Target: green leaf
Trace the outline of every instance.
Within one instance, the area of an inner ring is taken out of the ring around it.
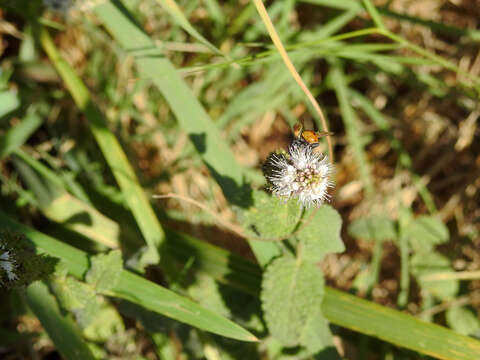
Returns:
[[[480,321],[473,311],[466,307],[454,306],[447,309],[446,314],[446,320],[449,326],[457,332],[464,335],[470,335],[480,330]]]
[[[193,27],[185,16],[180,8],[174,0],[156,0],[168,14],[189,34],[207,47],[213,52],[219,55],[224,56],[222,52],[204,37]]]
[[[253,236],[269,239],[288,237],[295,229],[299,220],[301,213],[301,207],[296,200],[287,200],[274,196],[270,196],[264,192],[260,191],[253,191],[253,205],[241,213],[241,221],[246,231]]]
[[[302,259],[306,261],[315,262],[321,261],[326,254],[343,252],[345,247],[340,235],[342,223],[341,217],[335,209],[328,205],[324,205],[319,208],[306,211],[302,218],[300,225],[300,229],[295,235],[303,246],[302,251]]]
[[[428,253],[418,253],[412,256],[410,260],[411,270],[412,274],[416,277],[422,289],[428,291],[434,295],[441,299],[450,299],[456,296],[459,289],[459,280],[451,279],[440,281],[426,279],[423,277],[439,272],[443,272],[452,271],[449,259],[439,253],[433,252]]]
[[[350,147],[353,153],[357,167],[358,174],[365,189],[367,196],[373,196],[374,192],[374,186],[370,163],[369,163],[366,155],[365,144],[360,129],[360,123],[357,115],[351,104],[348,94],[349,89],[347,81],[345,77],[344,70],[340,62],[336,62],[329,73],[330,83],[336,93],[336,94]]]
[[[123,268],[122,255],[120,250],[114,250],[106,254],[101,254],[91,257],[91,266],[86,275],[86,282],[92,285],[98,293],[103,293],[115,287],[119,281]]]
[[[227,317],[231,316],[230,310],[226,305],[221,293],[219,291],[218,285],[216,281],[211,277],[201,273],[197,273],[195,277],[195,282],[188,287],[188,294],[194,299],[202,306],[216,312],[217,313]]]
[[[9,129],[4,135],[0,137],[0,158],[6,157],[13,151],[24,144],[33,132],[34,132],[42,125],[43,121],[36,113],[31,113],[26,115],[24,119],[19,123]]]
[[[99,308],[95,291],[92,286],[67,275],[68,271],[67,267],[65,263],[61,263],[57,265],[57,270],[54,276],[51,277],[50,286],[58,301],[63,308],[73,313],[80,326],[83,328],[87,327],[95,317],[96,313]]]
[[[442,23],[423,19],[416,17],[407,15],[402,13],[398,13],[390,10],[389,7],[383,7],[376,9],[384,16],[392,17],[392,18],[410,22],[414,24],[419,24],[428,27],[431,31],[458,36],[463,36],[476,41],[480,36],[480,32],[476,30],[464,28],[460,28]],[[307,3],[345,10],[358,10],[362,8],[361,3],[356,0],[345,0],[341,1],[331,0],[301,0],[301,2]]]
[[[325,293],[321,309],[325,317],[332,323],[391,343],[397,346],[406,348],[441,359],[460,360],[467,360],[476,359],[480,349],[480,342],[470,337],[466,337],[442,326],[426,322],[397,310],[382,306],[341,291],[325,286]],[[261,272],[258,264],[246,260],[227,251],[188,236],[188,243],[179,247],[175,246],[167,247],[168,254],[175,260],[182,264],[192,256],[196,257],[197,270],[210,275],[220,282],[253,295],[258,294]],[[182,237],[177,236],[171,240],[177,244],[182,244]]]
[[[94,207],[87,203],[73,196],[66,191],[65,185],[61,179],[55,172],[36,159],[20,149],[18,149],[13,153],[31,167],[33,171],[27,172],[17,165],[17,167],[27,185],[40,201],[39,200],[40,209],[46,217],[53,221],[60,223],[67,228],[79,233],[92,240],[111,248],[118,248],[118,240],[120,236],[120,228],[118,224],[105,216]],[[36,178],[39,179],[34,183],[31,182]],[[35,186],[36,183],[44,185],[42,186]],[[20,160],[18,158],[15,163],[18,164]]]
[[[322,307],[322,311],[331,322],[389,342],[395,345],[405,347],[431,356],[438,359],[459,360],[468,360],[477,359],[480,352],[480,342],[474,339],[463,336],[452,331],[443,326],[425,322],[405,313],[383,306],[374,303],[331,288],[327,288]]]
[[[65,191],[65,189],[51,183],[51,187],[59,190],[51,197],[47,203],[41,204],[41,210],[45,216],[51,220],[61,224],[67,228],[79,233],[92,240],[111,248],[119,247],[118,240],[120,236],[120,228],[118,224],[98,211],[94,206],[84,202]],[[41,189],[31,187],[32,191],[37,194]],[[88,221],[83,220],[88,218]]]
[[[86,342],[82,338],[80,330],[73,320],[70,314],[66,313],[62,313],[54,297],[49,292],[47,286],[40,282],[35,282],[28,287],[26,293],[27,302],[34,313],[38,318],[59,352],[64,359],[81,360],[91,360],[95,359],[88,347]]]
[[[307,321],[305,328],[300,338],[300,344],[306,348],[308,354],[312,355],[326,349],[331,348],[330,351],[336,352],[335,347],[333,343],[333,337],[329,327],[329,323],[319,310],[315,315],[310,317]],[[336,358],[341,359],[338,355]]]
[[[421,216],[414,220],[414,221],[408,229],[407,234],[411,247],[418,252],[429,252],[437,245],[448,241],[449,237],[448,228],[437,218],[430,216]]]
[[[372,281],[372,270],[371,265],[360,270],[355,277],[350,288],[357,293],[357,291],[361,293],[365,293],[373,286]]]
[[[379,29],[386,30],[386,28],[376,8],[371,2],[370,0],[362,0],[363,4],[365,8],[371,17],[374,23]]]
[[[378,110],[369,98],[350,88],[349,94],[353,103],[359,106],[362,110],[375,124],[378,128],[384,132],[390,143],[390,147],[398,153],[398,160],[400,165],[408,169],[412,176],[412,180],[417,188],[426,206],[430,213],[436,213],[436,207],[431,193],[422,181],[420,181],[420,176],[416,174],[412,166],[413,162],[408,152],[404,149],[403,145],[393,134],[391,126],[391,121],[388,117]]]
[[[163,287],[126,270],[122,270],[119,283],[111,290],[112,296],[132,302],[150,310],[171,318],[213,333],[243,341],[257,341],[256,337],[242,327],[223,317]],[[22,232],[34,243],[37,252],[49,254],[63,259],[68,269],[68,273],[78,278],[82,278],[89,267],[89,261],[87,253],[59,241],[11,219],[0,210],[0,226],[9,229]]]
[[[238,163],[215,125],[192,91],[170,61],[165,56],[155,43],[133,19],[126,9],[118,2],[100,2],[94,9],[95,13],[119,44],[135,58],[136,65],[142,77],[150,79],[159,90],[165,98],[176,117],[180,125],[184,129],[209,170],[222,189],[228,201],[243,207],[249,206],[250,200],[247,195],[250,189],[244,182],[244,170]]]
[[[97,317],[101,309],[99,300],[98,296],[88,299],[88,300],[83,307],[72,310],[76,320],[82,329],[85,329],[93,323]]]
[[[168,259],[180,265],[173,270],[180,273],[193,256],[194,259],[193,268],[198,269],[219,281],[225,283],[228,279],[233,280],[237,289],[255,296],[260,292],[260,280],[262,272],[261,267],[253,265],[252,261],[236,256],[234,262],[230,261],[231,253],[224,249],[212,245],[204,241],[199,240],[188,235],[172,231],[167,229],[167,241],[165,249],[168,255]],[[266,242],[257,241],[260,244]]]
[[[306,330],[308,320],[320,312],[324,291],[324,280],[320,269],[314,264],[310,262],[303,262],[291,257],[282,257],[275,260],[268,266],[263,278],[261,297],[266,323],[272,335],[286,346],[295,346],[299,344],[302,336]]]
[[[116,301],[116,307],[123,316],[136,321],[141,324],[144,329],[151,334],[156,333],[167,333],[167,329],[170,329],[176,325],[174,321],[155,312],[148,310],[141,306],[132,302],[120,300]]]
[[[149,250],[144,255],[144,263],[157,263],[159,259],[158,249],[164,240],[165,235],[161,226],[146,195],[140,185],[136,175],[115,135],[109,130],[108,125],[102,113],[93,102],[88,89],[74,70],[62,57],[49,34],[45,28],[41,28],[39,37],[42,45],[56,69],[64,81],[76,104],[85,115],[88,120],[88,124],[118,184],[122,191],[125,201],[133,215],[144,237]]]
[[[348,228],[348,231],[350,235],[357,238],[361,238],[366,240],[381,241],[392,240],[396,239],[397,235],[394,224],[393,220],[386,216],[379,215],[375,216],[370,216],[372,217],[358,219],[352,222]]]
[[[20,106],[20,101],[17,92],[13,91],[5,91],[0,93],[0,118],[15,110],[16,109]]]
[[[96,296],[94,289],[89,285],[71,277],[67,276],[63,278],[54,278],[51,283],[53,291],[63,308],[70,311],[78,310],[87,307]]]
[[[94,319],[90,323],[83,331],[86,338],[92,341],[99,342],[103,342],[108,340],[114,334],[123,332],[125,328],[122,318],[114,307],[108,303],[104,302],[97,309]]]
[[[212,121],[207,113],[170,61],[159,51],[154,42],[136,23],[126,9],[117,2],[102,2],[94,8],[96,14],[112,35],[121,45],[127,51],[134,56],[137,67],[142,75],[151,80],[165,98],[178,120],[180,125],[188,134],[192,142],[202,159],[221,188],[228,201],[243,208],[250,206],[251,202],[249,198],[250,187],[245,182],[244,169],[239,165],[228,146],[223,139],[218,129]],[[278,255],[278,249],[275,244],[251,240],[249,242],[259,261],[263,265],[269,262],[274,256]]]

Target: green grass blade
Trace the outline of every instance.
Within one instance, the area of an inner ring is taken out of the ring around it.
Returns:
[[[221,6],[217,0],[205,0],[205,6],[212,20],[216,25],[217,28],[220,28],[224,26],[226,22],[227,21],[222,9]]]
[[[256,337],[235,323],[202,307],[187,299],[165,288],[128,271],[124,269],[121,274],[119,283],[110,291],[109,295],[127,300],[168,317],[207,331],[227,337],[244,341],[257,341]],[[6,214],[0,211],[0,227],[23,233],[33,242],[38,252],[61,258],[65,263],[71,275],[82,278],[89,267],[88,254],[82,251],[10,219]]]
[[[380,29],[379,33],[385,36],[407,48],[413,51],[419,55],[424,57],[440,65],[445,68],[450,70],[456,73],[467,77],[468,83],[464,81],[459,82],[468,87],[473,86],[470,84],[478,85],[480,82],[480,78],[465,71],[461,69],[454,63],[446,59],[445,58],[423,48],[389,31],[384,31]]]
[[[52,171],[20,149],[14,152],[20,159],[14,158],[14,162],[17,166],[19,172],[30,189],[36,196],[39,201],[39,206],[44,215],[49,219],[60,224],[69,229],[79,233],[90,239],[110,248],[117,248],[119,243],[120,231],[118,224],[102,214],[94,207],[89,204],[82,201],[68,193],[65,188]],[[26,165],[18,167],[20,160]],[[27,171],[24,167],[29,166]]]
[[[92,101],[88,90],[72,68],[60,55],[46,29],[42,28],[40,34],[41,43],[55,67],[66,84],[77,105],[85,114],[89,121],[89,125],[116,180],[121,189],[125,199],[136,220],[149,248],[149,261],[158,263],[158,249],[164,239],[164,232],[146,196],[138,182],[136,175],[118,141],[109,129],[102,114]]]
[[[425,20],[420,18],[399,13],[392,11],[385,7],[380,7],[376,9],[379,14],[393,18],[410,22],[414,24],[422,25],[429,28],[435,32],[459,36],[465,36],[474,41],[480,40],[480,31],[473,29],[465,29],[429,20]],[[300,2],[307,3],[314,5],[329,7],[331,8],[345,10],[361,10],[362,8],[360,1],[354,0],[344,0],[340,1],[332,0],[300,0]]]
[[[325,294],[322,309],[324,314],[331,322],[381,339],[396,345],[423,353],[439,359],[458,360],[468,360],[477,359],[480,352],[480,341],[461,335],[444,327],[419,320],[409,315],[339,291],[329,288]]]
[[[332,69],[329,75],[331,76],[331,83],[336,93],[340,108],[348,139],[354,153],[360,177],[365,187],[366,192],[368,196],[372,195],[374,191],[374,187],[369,164],[368,164],[361,135],[358,128],[358,120],[348,97],[348,89],[341,66],[337,63]]]
[[[32,157],[28,154],[23,150],[23,149],[19,148],[14,151],[14,155],[21,159],[33,169],[37,171],[41,176],[45,178],[46,181],[50,182],[54,185],[59,187],[63,187],[63,183],[61,179],[54,174],[51,170],[42,163]]]
[[[475,29],[466,29],[437,22],[429,20],[425,20],[420,18],[408,15],[395,12],[388,9],[384,7],[376,9],[382,14],[389,17],[410,22],[416,24],[422,25],[429,28],[435,32],[459,36],[465,36],[469,38],[474,41],[480,41],[480,31]]]
[[[197,31],[190,23],[183,13],[181,9],[174,0],[157,0],[161,7],[173,18],[175,22],[179,25],[189,34],[215,53],[222,56],[225,56],[217,47],[210,42]]]
[[[359,13],[360,9],[351,9],[344,12],[343,13],[322,25],[318,31],[315,31],[315,36],[318,40],[323,37],[326,38],[334,34],[344,27],[348,23]],[[288,51],[288,45],[287,48]]]
[[[260,116],[268,111],[277,109],[288,100],[286,99],[291,96],[291,91],[285,91],[291,81],[291,75],[284,71],[283,64],[278,61],[270,66],[264,74],[261,79],[246,87],[230,102],[216,122],[217,127],[223,128],[235,118],[239,118],[233,127],[230,127],[228,134],[229,139],[234,139],[238,137],[242,129],[248,124],[252,123]],[[320,29],[305,37],[319,39],[325,38],[335,33],[348,23],[357,13],[353,11],[347,11],[322,25]],[[303,49],[294,54],[308,54],[308,55],[296,61],[296,65],[300,70],[308,60],[315,58],[324,54],[329,54],[329,48],[322,49],[317,47],[311,51]],[[297,44],[287,48],[292,48],[300,49],[302,44]],[[276,52],[269,52],[272,58],[278,55]],[[298,90],[294,87],[292,91]]]
[[[93,355],[82,337],[81,332],[71,315],[62,313],[53,295],[48,291],[48,287],[44,283],[37,281],[28,286],[26,293],[26,299],[28,304],[41,323],[63,358],[74,360],[85,360],[96,359]]]
[[[0,93],[0,118],[1,118],[11,112],[18,108],[20,105],[20,101],[16,92],[14,91],[5,91]]]
[[[387,119],[380,111],[378,111],[369,99],[358,92],[350,89],[349,92],[349,96],[356,105],[361,108],[364,112],[375,124],[380,130],[384,132],[389,139],[392,147],[399,155],[399,162],[401,166],[407,169],[411,172],[413,181],[430,213],[434,213],[437,211],[432,195],[419,175],[414,172],[413,165],[413,161],[408,153],[404,148],[400,141],[394,137],[393,132]]]
[[[383,30],[387,30],[381,19],[380,15],[375,7],[370,0],[362,0],[364,6],[367,11],[371,17],[373,21],[378,28]]]
[[[475,360],[480,352],[480,342],[475,339],[458,334],[444,327],[431,323],[427,323],[407,314],[397,311],[331,288],[327,286],[322,307],[322,312],[327,319],[334,324],[354,330],[415,351],[441,359],[456,360]],[[195,257],[196,269],[209,274],[221,282],[251,294],[258,296],[261,279],[261,268],[257,265],[249,262],[227,251],[191,238],[175,241],[185,243],[175,248],[175,254],[167,247],[170,254],[183,264],[191,256]]]
[[[326,38],[326,32],[319,31],[320,36],[314,40],[288,45],[286,48],[291,56],[301,55],[304,51],[309,51],[318,56],[327,56],[331,54],[330,52],[335,50],[337,56],[345,56],[349,54],[351,58],[354,58],[354,54],[362,54],[364,57],[370,55],[363,52],[354,52],[350,50],[354,49],[377,50],[377,51],[399,49],[408,45],[395,43],[391,44],[353,44],[349,43],[343,45],[337,41],[374,34],[389,34],[376,28],[368,28],[360,30],[344,33]],[[278,60],[280,56],[275,51],[270,50],[260,52],[254,56],[250,55],[232,60],[212,63],[179,69],[177,70],[182,73],[194,73],[200,71],[205,71],[211,69],[224,68],[235,62],[238,66],[245,67]],[[403,64],[420,65],[425,65],[440,64],[438,60],[422,58],[392,55],[382,55],[378,54],[377,56],[381,56]],[[352,12],[346,12],[324,25],[327,27],[332,24],[328,31],[335,30],[336,27],[353,14]],[[323,45],[323,48],[319,48],[318,45]]]
[[[30,113],[19,123],[8,130],[0,139],[0,158],[7,156],[13,151],[25,143],[25,142],[30,136],[34,132],[40,127],[43,122],[41,118],[37,115],[33,113]]]
[[[173,292],[151,282],[128,271],[123,271],[119,283],[113,290],[113,296],[121,298],[135,303],[146,308],[157,312],[169,317],[207,331],[227,337],[243,341],[257,341],[256,337],[238,325],[229,320],[206,309],[185,298],[180,296]]]
[[[55,197],[48,205],[42,209],[43,214],[51,220],[64,225],[65,227],[77,232],[92,240],[110,248],[118,248],[118,240],[120,236],[119,225],[99,212],[93,207],[72,196],[71,194],[65,192],[60,195]]]
[[[176,116],[182,128],[186,130],[190,138],[206,164],[230,201],[235,199],[242,184],[243,178],[243,171],[236,161],[226,143],[221,140],[221,135],[199,102],[169,60],[164,57],[155,46],[153,42],[143,30],[125,14],[126,9],[121,8],[119,4],[111,2],[105,2],[95,8],[96,13],[112,35],[135,59],[139,71],[145,78],[149,78],[162,93]]]
[[[228,251],[192,237],[188,235],[172,231],[167,229],[167,239],[165,249],[169,257],[182,264],[187,263],[193,255],[194,260],[193,267],[208,274],[223,283],[227,283],[240,290],[255,296],[259,295],[260,289],[260,280],[262,275],[262,271],[260,267],[245,259],[234,255]]]
[[[145,77],[150,78],[166,99],[177,118],[181,126],[187,133],[215,179],[222,189],[227,199],[232,203],[243,206],[244,176],[244,171],[236,161],[231,151],[223,140],[217,128],[199,102],[169,60],[159,53],[151,39],[130,17],[126,16],[127,10],[117,3],[105,2],[95,7],[95,12],[115,39],[128,51],[134,56],[138,69]],[[275,244],[251,241],[250,244],[260,252],[262,257],[266,259],[278,253]]]
[[[35,203],[40,207],[47,206],[50,201],[54,197],[58,194],[56,186],[52,183],[48,183],[43,182],[41,178],[37,175],[33,169],[24,162],[19,159],[15,156],[12,156],[12,162],[17,170],[26,186],[37,196],[34,199]]]
[[[238,285],[239,289],[249,293],[256,281],[261,275],[258,268],[252,268],[251,262],[240,258],[236,260],[231,269],[226,271],[228,262],[224,260],[228,257],[228,252],[210,245],[187,235],[170,230],[165,229],[167,235],[165,248],[169,255],[173,255],[186,262],[191,255],[190,249],[195,248],[195,253],[199,255],[197,259],[202,268],[207,268],[210,275],[214,274],[214,278],[226,280],[229,276],[235,278],[234,284]],[[63,226],[86,236],[91,235],[91,239],[110,247],[116,247],[117,243],[112,244],[116,236],[107,237],[117,226],[110,228],[110,222],[115,223],[93,208],[76,198],[67,192],[51,170],[38,161],[19,149],[14,153],[40,174],[38,182],[45,183],[51,182],[50,186],[57,188],[58,196],[49,199],[49,204],[46,206],[47,210],[41,207],[44,215],[51,220],[59,222],[58,217],[73,213],[72,209],[79,208],[80,213],[88,215],[92,228],[86,231],[80,226],[71,226],[76,224],[63,223]],[[205,263],[202,259],[207,258],[210,251],[217,260]],[[260,262],[264,264],[268,261],[269,257]],[[253,294],[257,294],[259,290],[254,286],[255,291]],[[218,256],[215,257],[216,252],[220,252]],[[58,208],[54,203],[59,202]],[[62,208],[71,206],[63,211]],[[260,245],[264,242],[256,242]],[[95,223],[100,225],[95,227]],[[168,268],[163,269],[168,272]],[[104,224],[105,220],[109,221]],[[30,189],[35,192],[35,189]]]
[[[218,279],[226,279],[233,276],[235,279],[234,284],[238,284],[238,288],[248,293],[252,288],[256,291],[252,294],[257,294],[259,290],[255,286],[257,280],[261,275],[259,268],[252,268],[251,262],[240,258],[237,259],[230,270],[227,270],[228,264],[226,260],[228,256],[228,251],[213,247],[205,242],[196,239],[187,235],[166,229],[166,242],[165,249],[170,256],[173,255],[179,259],[186,262],[191,257],[191,249],[195,248],[195,253],[199,255],[197,259],[199,265],[204,269],[208,269],[209,274]],[[98,235],[94,233],[91,239],[110,247],[112,242],[115,237],[110,238],[107,235],[112,232],[108,224],[103,223],[106,218],[109,222],[113,222],[98,211],[90,211],[90,206],[66,192],[62,184],[54,181],[58,179],[51,170],[38,161],[21,150],[16,150],[15,155],[21,155],[21,159],[28,165],[38,172],[41,178],[37,181],[43,183],[51,183],[51,186],[57,188],[60,195],[49,199],[51,203],[60,202],[58,210],[62,209],[70,204],[71,208],[65,210],[67,214],[72,213],[72,208],[79,207],[80,213],[88,215],[88,219],[91,224],[103,224],[94,228],[98,231]],[[58,209],[54,204],[49,204],[47,212],[41,207],[44,215],[51,220],[56,221],[58,217],[63,215],[63,211],[53,211]],[[88,237],[94,230],[83,231],[82,227],[73,227],[68,223],[63,223],[62,225]],[[205,263],[203,261],[211,251],[216,260]],[[98,241],[98,237],[105,238],[105,241]],[[35,194],[37,189],[30,188]],[[163,269],[168,272],[169,268]]]
[[[410,287],[410,267],[409,265],[410,249],[407,232],[409,227],[410,217],[409,209],[401,206],[399,213],[399,231],[398,244],[400,255],[400,263],[399,292],[397,299],[397,305],[401,308],[405,307],[408,302]],[[423,306],[429,303],[425,298]]]
[[[349,10],[362,10],[362,6],[360,2],[361,1],[353,0],[344,0],[340,1],[332,0],[300,0],[301,2],[308,3],[313,5],[317,5],[336,9]]]

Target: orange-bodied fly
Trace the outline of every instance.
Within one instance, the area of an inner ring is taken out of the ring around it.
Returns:
[[[304,128],[303,121],[300,121],[295,124],[293,129],[295,138],[300,139],[302,139],[307,142],[311,144],[318,144],[321,137],[329,136],[334,134],[331,132],[318,131],[308,130],[304,130]]]

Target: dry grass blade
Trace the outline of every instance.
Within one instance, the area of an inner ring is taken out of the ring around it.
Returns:
[[[427,281],[438,281],[455,279],[460,280],[473,280],[480,279],[480,271],[461,271],[457,272],[440,272],[426,275],[422,276],[422,280]]]
[[[279,37],[264,5],[262,0],[253,0],[259,14],[263,21],[272,40],[287,68],[292,75],[292,76],[305,94],[318,114],[320,118],[324,132],[328,133],[329,131],[326,119],[318,103],[306,85],[291,61]],[[327,138],[328,148],[330,161],[333,163],[334,160],[333,147],[330,135],[325,138]]]

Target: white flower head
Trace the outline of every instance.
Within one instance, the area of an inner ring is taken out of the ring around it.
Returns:
[[[295,139],[288,148],[288,152],[276,153],[270,154],[263,167],[265,175],[271,186],[273,194],[279,196],[287,198],[298,198],[298,201],[305,207],[313,206],[317,207],[329,199],[328,189],[335,185],[330,179],[334,167],[329,161],[327,156],[315,150],[318,144],[312,144],[300,139]]]
[[[16,266],[16,262],[12,255],[10,251],[2,250],[0,250],[0,269],[2,269],[5,273],[9,281],[13,281],[17,279],[18,277],[16,273],[15,274]]]

